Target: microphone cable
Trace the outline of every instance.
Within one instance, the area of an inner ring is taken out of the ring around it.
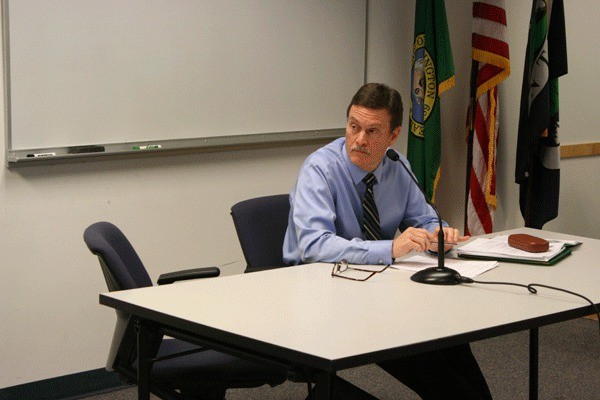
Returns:
[[[593,309],[595,313],[598,320],[599,328],[599,335],[600,333],[600,311],[596,305],[587,297],[578,293],[565,289],[547,285],[543,284],[533,283],[527,285],[518,283],[497,281],[479,281],[469,278],[461,276],[460,281],[461,283],[476,284],[500,285],[504,285],[515,286],[525,288],[532,294],[536,294],[539,292],[535,287],[550,289],[567,293],[581,298],[589,302]]]

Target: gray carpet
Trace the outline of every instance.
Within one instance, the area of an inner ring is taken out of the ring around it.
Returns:
[[[600,337],[597,321],[582,318],[540,328],[539,339],[539,371],[540,377],[539,400],[600,400]],[[487,380],[495,400],[515,400],[528,398],[528,361],[529,333],[528,331],[480,341],[472,344],[473,351]],[[359,386],[382,400],[404,399],[408,400],[419,399],[413,392],[392,378],[375,365],[367,366],[340,371],[339,375]],[[308,391],[305,384],[287,382],[274,388],[267,387],[228,391],[226,400],[304,400]],[[138,390],[134,387],[88,398],[86,400],[135,400]]]

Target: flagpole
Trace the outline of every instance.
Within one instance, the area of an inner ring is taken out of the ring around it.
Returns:
[[[477,81],[479,62],[472,58],[472,63],[470,85],[470,96],[468,128],[467,147],[466,183],[465,190],[464,217],[464,234],[467,234],[468,230],[468,217],[467,213],[470,190],[470,174],[472,166],[473,156],[473,145],[474,135],[475,113],[476,95],[477,87]]]
[[[525,192],[525,213],[524,217],[525,227],[530,227],[531,223],[531,207],[532,189],[531,170],[534,164],[534,155],[533,149],[535,145],[535,141],[533,139],[533,135],[528,135],[529,148],[530,150],[528,155],[529,157],[528,175],[526,179],[527,184]],[[528,81],[531,77],[531,65],[533,61],[529,58],[533,53],[533,51],[529,53],[532,27],[532,20],[530,20],[530,24],[528,32],[527,56],[525,62],[525,68],[530,70],[525,74],[524,72],[524,78],[527,77]],[[536,1],[532,1],[532,11],[531,13],[532,19],[535,14],[537,5],[536,6]],[[528,83],[527,90],[529,94],[530,88]],[[527,115],[527,120],[529,120],[529,115]],[[527,114],[529,114],[528,110]]]

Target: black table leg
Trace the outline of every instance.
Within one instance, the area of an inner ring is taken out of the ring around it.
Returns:
[[[377,400],[377,398],[351,383],[339,377],[334,373],[320,372],[316,377],[315,393],[314,391],[316,400],[329,399],[339,399],[372,400]]]
[[[333,399],[333,385],[335,374],[330,373],[326,372],[321,372],[316,375],[315,388],[315,392],[314,392],[316,400],[329,400]]]
[[[137,379],[138,389],[138,400],[150,400],[149,381],[151,364],[149,359],[150,355],[151,328],[143,321],[136,319],[135,325],[135,329],[137,336],[138,369],[138,375]]]
[[[539,328],[531,328],[530,331],[530,356],[529,361],[530,365],[529,378],[529,400],[538,400],[538,388],[539,354]]]

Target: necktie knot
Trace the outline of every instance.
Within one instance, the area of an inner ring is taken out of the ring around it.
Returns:
[[[364,181],[368,188],[372,188],[374,184],[375,184],[377,180],[374,174],[372,173],[368,173],[363,179],[363,183]]]

